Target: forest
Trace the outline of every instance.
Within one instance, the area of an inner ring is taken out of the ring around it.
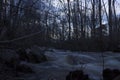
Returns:
[[[120,80],[120,0],[0,0],[0,80]]]
[[[5,47],[9,48],[18,47],[16,48],[23,47],[28,47],[34,45],[38,45],[42,46],[53,47],[61,49],[77,50],[86,51],[120,51],[120,26],[119,19],[120,21],[119,10],[120,6],[118,0],[66,0],[33,0],[5,0],[1,0],[0,3],[0,41],[1,47]]]

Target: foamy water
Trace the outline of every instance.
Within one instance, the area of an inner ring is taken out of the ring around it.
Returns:
[[[35,72],[36,72],[35,74],[27,75],[26,74],[26,79],[24,80],[53,80],[51,79],[60,80],[65,80],[65,76],[69,73],[69,71],[78,69],[82,69],[86,74],[89,74],[89,77],[93,80],[99,80],[103,77],[101,76],[102,74],[102,68],[103,70],[102,64],[103,66],[102,60],[103,58],[101,57],[101,53],[85,52],[75,52],[65,51],[56,50],[52,51],[47,51],[45,54],[48,60],[48,61],[43,63],[37,64],[25,63],[27,64],[31,67],[32,67]],[[116,69],[114,68],[120,69],[120,54],[108,52],[106,52],[105,54],[104,52],[105,68],[107,68]]]

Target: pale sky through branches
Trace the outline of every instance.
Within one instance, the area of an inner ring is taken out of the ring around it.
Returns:
[[[116,14],[120,14],[120,0],[116,0],[116,6],[115,4],[116,8]],[[64,1],[64,3],[67,3],[67,0],[54,0],[53,5],[54,3],[54,6],[58,7],[58,4],[61,4],[60,1]],[[103,0],[105,3],[107,11],[108,9],[108,3],[107,5],[108,1],[109,0]],[[71,0],[69,1],[74,1],[72,0]],[[83,1],[84,1],[85,0],[83,0]]]

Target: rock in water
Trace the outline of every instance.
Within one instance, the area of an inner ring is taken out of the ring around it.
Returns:
[[[118,77],[120,74],[120,70],[116,69],[110,70],[112,69],[107,68],[103,70],[103,80],[116,80],[116,79],[120,78],[120,77]],[[119,80],[120,80],[120,79],[119,79]]]
[[[34,72],[29,66],[24,64],[21,64],[16,67],[16,71],[26,73],[34,73]]]
[[[44,53],[45,53],[45,50],[40,48],[39,46],[32,46],[34,47],[30,48],[30,50],[28,54],[29,56],[28,55],[30,62],[37,63],[41,63],[47,61],[47,59]]]
[[[19,49],[17,52],[20,57],[20,60],[23,61],[28,61],[28,58],[27,53],[25,49]]]
[[[73,71],[70,71],[68,75],[66,76],[66,80],[90,80],[87,74],[83,74],[85,73],[81,70],[77,70]]]
[[[106,69],[104,69],[103,72],[103,80],[112,80],[113,79],[113,75],[111,74],[112,72],[112,70],[108,68]]]
[[[18,50],[18,52],[20,56],[20,60],[29,62],[34,63],[41,63],[47,61],[47,59],[44,53],[44,51],[39,48],[35,47],[35,48],[28,49],[30,50],[28,51],[24,49],[22,49]]]

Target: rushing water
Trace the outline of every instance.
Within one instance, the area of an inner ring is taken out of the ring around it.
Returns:
[[[25,63],[28,64],[31,68],[32,66],[33,70],[37,73],[28,75],[25,76],[26,79],[24,80],[65,80],[65,76],[69,73],[69,71],[78,69],[82,69],[86,74],[90,74],[89,75],[92,80],[99,80],[103,77],[101,76],[103,67],[101,66],[103,65],[102,60],[103,58],[101,57],[101,53],[87,52],[77,52],[63,51],[55,50],[53,51],[48,51],[44,54],[47,56],[48,62],[40,63],[41,64],[37,64]],[[105,68],[113,68],[111,69],[115,68],[120,69],[120,54],[116,53],[108,52],[105,52],[104,55],[105,64],[104,62]]]

